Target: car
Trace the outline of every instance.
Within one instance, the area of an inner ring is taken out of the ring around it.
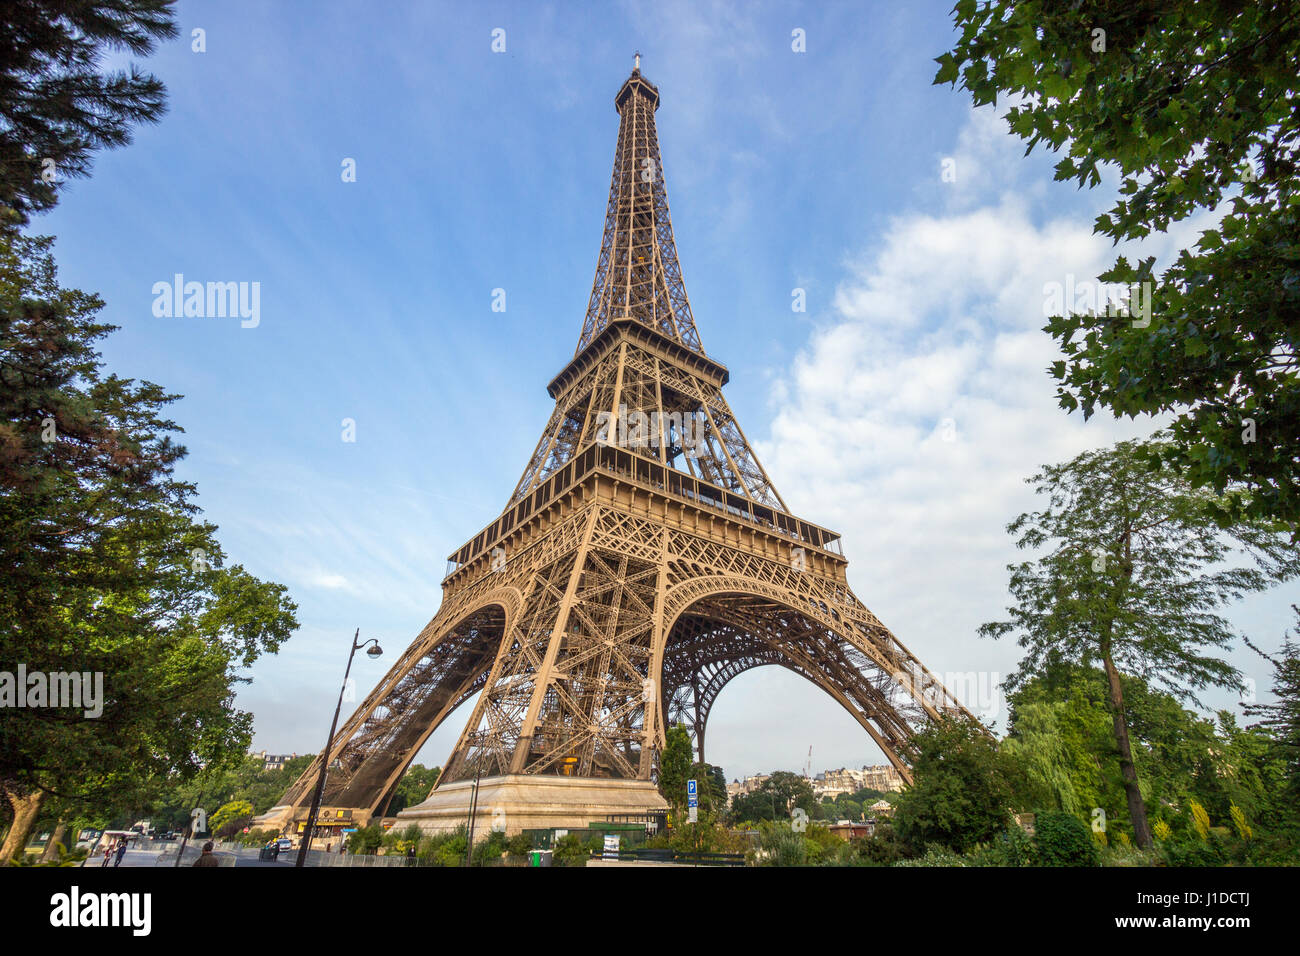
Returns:
[[[293,848],[292,840],[288,837],[282,837],[275,841],[276,845],[278,845],[280,852],[286,852]]]

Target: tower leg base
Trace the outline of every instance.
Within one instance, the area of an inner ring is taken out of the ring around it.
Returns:
[[[652,781],[531,775],[503,775],[479,780],[474,826],[476,843],[495,827],[513,835],[527,829],[581,829],[594,822],[605,822],[607,817],[630,817],[665,811],[667,804]],[[423,802],[398,813],[394,828],[399,830],[414,824],[427,833],[447,832],[468,824],[474,785],[473,779],[442,784]]]

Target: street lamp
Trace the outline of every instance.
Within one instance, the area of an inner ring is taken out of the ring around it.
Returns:
[[[359,627],[354,636],[349,656],[344,678],[324,751],[321,758],[321,766],[303,837],[295,863],[296,868],[304,866],[318,814],[325,784],[331,749],[344,692],[347,686],[352,661],[356,650],[371,644],[366,653],[372,660],[382,655],[382,650],[375,638],[363,643],[358,643]]]

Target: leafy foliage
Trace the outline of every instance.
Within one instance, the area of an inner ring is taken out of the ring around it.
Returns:
[[[788,820],[796,808],[804,811],[810,820],[818,817],[818,805],[809,782],[800,775],[787,771],[777,771],[753,791],[747,794],[739,794],[732,800],[732,819],[743,821]]]
[[[1096,866],[1100,861],[1100,850],[1087,825],[1072,814],[1056,811],[1037,814],[1035,822],[1034,846],[1036,864],[1044,866]]]
[[[1097,0],[1064,4],[1041,0],[961,1],[954,10],[960,36],[952,51],[939,56],[936,83],[961,83],[978,106],[1007,96],[1015,102],[1006,115],[1014,135],[1062,154],[1055,177],[1092,187],[1102,183],[1101,166],[1119,171],[1119,199],[1093,230],[1116,241],[1142,238],[1205,210],[1221,211],[1223,218],[1159,276],[1152,257],[1132,265],[1121,256],[1101,280],[1119,283],[1153,282],[1152,322],[1143,329],[1124,316],[1080,314],[1054,317],[1046,327],[1067,356],[1052,367],[1062,407],[1090,415],[1103,406],[1118,416],[1173,413],[1172,438],[1158,453],[1196,485],[1224,491],[1241,482],[1241,489],[1209,501],[1221,517],[1277,518],[1294,528],[1300,520],[1300,405],[1300,154],[1300,92],[1295,83],[1300,26],[1293,4],[1275,0],[1241,3],[1230,0],[1138,0],[1120,4]]]
[[[153,778],[193,776],[202,765],[217,767],[241,759],[251,737],[251,716],[234,708],[233,684],[241,680],[236,670],[279,648],[297,626],[296,609],[283,586],[258,580],[238,565],[227,566],[213,525],[196,520],[195,488],[172,473],[186,451],[171,438],[178,427],[162,415],[174,398],[156,385],[102,375],[95,343],[112,329],[96,320],[99,298],[59,287],[49,241],[0,233],[0,660],[24,662],[29,671],[103,674],[103,713],[95,720],[72,708],[0,708],[0,784],[14,801],[51,795],[82,806],[140,806]]]
[[[1002,753],[981,726],[973,721],[953,718],[933,724],[914,736],[917,755],[913,765],[914,783],[900,795],[892,820],[900,839],[914,847],[937,844],[960,852],[992,838],[1007,827],[1018,782],[1024,774],[1011,758]]]
[[[685,807],[687,800],[686,789],[692,763],[692,749],[689,733],[681,723],[667,730],[665,747],[660,756],[660,763],[658,785],[659,790],[676,816],[681,816],[681,809]]]
[[[1217,611],[1228,602],[1298,573],[1300,560],[1284,534],[1265,522],[1243,520],[1223,530],[1210,518],[1206,503],[1209,493],[1192,489],[1163,458],[1156,443],[1121,442],[1110,448],[1082,454],[1060,466],[1047,466],[1030,480],[1047,502],[1040,510],[1022,514],[1008,526],[1019,548],[1045,552],[1035,560],[1010,566],[1011,620],[983,624],[980,636],[998,638],[1014,634],[1026,652],[1007,685],[1014,688],[1064,662],[1103,667],[1107,680],[1106,706],[1112,722],[1130,816],[1140,847],[1151,843],[1131,746],[1123,692],[1123,674],[1146,674],[1180,698],[1195,700],[1194,691],[1213,686],[1242,689],[1241,674],[1220,656],[1236,635]],[[1028,755],[1059,806],[1077,805],[1076,796],[1060,787],[1063,753],[1047,750]],[[1254,559],[1247,567],[1232,563],[1239,552]]]

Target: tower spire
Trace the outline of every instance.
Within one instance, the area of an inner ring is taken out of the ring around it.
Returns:
[[[673,234],[654,115],[659,105],[658,89],[640,74],[640,53],[635,54],[635,68],[616,95],[615,106],[621,116],[602,242],[587,313],[575,355],[581,352],[609,323],[628,317],[699,353],[703,351],[682,277]]]

